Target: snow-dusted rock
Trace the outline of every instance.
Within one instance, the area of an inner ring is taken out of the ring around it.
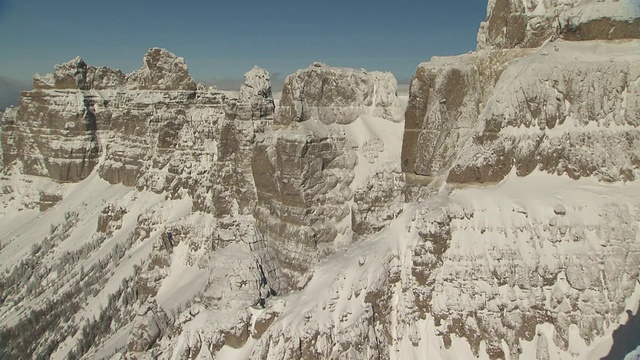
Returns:
[[[277,123],[286,124],[314,119],[318,120],[325,124],[337,123],[342,124],[349,124],[361,115],[367,114],[395,121],[400,120],[396,95],[397,83],[392,74],[382,72],[330,67],[322,63],[316,62],[309,67],[298,71],[286,78],[278,112],[276,118]]]
[[[271,82],[269,73],[263,69],[256,66],[244,75],[244,81],[240,88],[238,95],[237,104],[235,108],[237,119],[242,120],[259,119],[273,116],[275,107],[271,89]]]
[[[335,224],[349,215],[349,207],[347,203],[353,196],[349,189],[357,159],[343,135],[332,133],[322,135],[312,132],[307,133],[285,130],[270,134],[257,144],[252,163],[252,169],[258,197],[258,205],[254,214],[259,228],[267,240],[267,244],[276,255],[287,277],[286,282],[288,288],[296,288],[299,276],[307,271],[309,267],[323,252],[328,251],[337,235]]]
[[[156,48],[152,48],[144,55],[143,66],[141,69],[135,71],[127,76],[127,85],[130,89],[149,90],[188,90],[192,91],[196,90],[196,85],[188,71],[188,68],[183,59],[164,49]]]
[[[531,51],[523,50],[475,53],[447,58],[434,58],[430,62],[419,64],[411,83],[409,101],[405,115],[405,130],[402,148],[402,165],[404,171],[421,175],[433,176],[448,168],[458,151],[459,144],[463,142],[477,123],[481,108],[491,94],[492,88],[512,60],[525,55]]]
[[[501,180],[515,167],[519,175],[524,176],[539,167],[544,170],[573,177],[594,176],[604,180],[634,179],[637,168],[638,114],[640,110],[637,99],[640,70],[637,66],[639,57],[637,39],[624,43],[558,41],[536,51],[520,49],[483,52],[448,58],[439,58],[419,66],[414,77],[406,117],[402,159],[404,171],[431,176],[449,172],[449,180],[455,182],[493,182]]]
[[[162,335],[166,334],[169,324],[169,319],[163,310],[159,308],[156,302],[152,300],[141,305],[133,322],[133,326],[127,344],[127,350],[131,352],[143,352],[150,349]]]
[[[36,90],[23,93],[20,105],[16,110],[14,120],[3,122],[2,140],[4,166],[9,166],[16,161],[21,161],[25,174],[47,176],[59,181],[78,181],[86,177],[94,168],[98,160],[100,150],[96,135],[96,120],[93,103],[77,90]]]
[[[102,66],[96,68],[90,67],[91,81],[91,88],[97,90],[113,90],[118,89],[126,85],[126,75],[120,70]]]
[[[89,67],[80,57],[76,57],[68,62],[55,66],[54,77],[54,87],[57,89],[73,89],[88,90],[91,85],[88,76]]]
[[[53,75],[35,77],[36,90],[24,94],[19,108],[7,110],[0,119],[3,167],[0,182],[0,224],[5,234],[0,245],[0,333],[14,358],[109,357],[120,350],[125,358],[150,359],[279,358],[447,358],[482,357],[518,359],[522,353],[539,358],[589,357],[601,349],[625,310],[637,308],[640,272],[638,158],[638,42],[552,42],[541,49],[525,48],[548,36],[544,26],[533,36],[531,19],[546,19],[547,9],[584,8],[591,1],[527,2],[524,7],[536,13],[523,19],[518,2],[490,2],[490,19],[483,27],[505,26],[509,32],[486,32],[485,38],[499,48],[420,64],[413,80],[404,125],[391,74],[332,68],[318,63],[287,78],[280,107],[275,115],[268,72],[257,67],[249,71],[239,92],[233,93],[194,85],[183,60],[163,49],[150,49],[142,69],[127,76],[117,70],[90,67],[78,58],[57,67]],[[591,21],[580,31],[560,33],[565,39],[595,31]],[[469,187],[468,182],[499,182],[499,186]],[[27,333],[40,339],[33,346],[23,341]],[[519,35],[522,20],[528,29]]]
[[[478,36],[478,49],[506,49],[520,47],[536,48],[540,46],[549,39],[560,38],[571,40],[610,40],[634,38],[640,38],[640,4],[634,0],[490,0],[487,9],[487,19],[481,24]]]
[[[480,182],[501,180],[515,167],[519,176],[524,176],[537,168],[552,173],[565,174],[573,178],[593,175],[605,181],[632,180],[638,176],[640,135],[638,131],[640,108],[639,94],[640,62],[639,39],[622,44],[557,42],[513,63],[501,76],[478,119],[478,124],[470,139],[459,152],[458,158],[449,174],[449,180],[455,182]],[[549,51],[544,63],[538,62],[544,51]]]

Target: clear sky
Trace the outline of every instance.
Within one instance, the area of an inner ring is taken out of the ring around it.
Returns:
[[[330,65],[391,71],[402,83],[410,79],[418,63],[436,55],[460,54],[475,49],[477,28],[486,15],[486,0],[445,0],[441,1],[391,0],[350,1],[324,0],[320,1],[288,0],[257,1],[253,0],[154,0],[115,0],[109,1],[75,0],[0,0],[0,79],[7,81],[29,82],[34,73],[52,73],[53,65],[67,61],[79,54],[90,65],[103,65],[129,72],[141,67],[143,55],[149,47],[163,47],[184,58],[193,77],[198,81],[216,84],[224,89],[225,82],[239,78],[255,64],[269,70],[274,78],[279,79],[315,61],[321,61]]]

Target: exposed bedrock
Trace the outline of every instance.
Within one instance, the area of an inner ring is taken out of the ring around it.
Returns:
[[[286,77],[276,123],[286,125],[292,122],[302,122],[313,118],[325,124],[347,124],[352,122],[362,115],[367,114],[395,121],[399,120],[397,100],[397,82],[391,73],[381,72],[330,67],[322,63],[315,63],[310,66]]]
[[[357,158],[344,138],[331,136],[321,137],[312,135],[306,136],[293,132],[283,130],[257,144],[252,166],[258,197],[258,204],[255,214],[257,224],[263,235],[268,239],[267,244],[276,254],[290,288],[296,288],[299,275],[303,274],[322,256],[333,251],[333,243],[338,233],[336,224],[350,215],[350,207],[346,202],[352,199],[353,195],[349,185],[353,179],[353,171]]]
[[[481,182],[502,180],[514,167],[519,176],[527,175],[536,169],[573,178],[592,176],[604,181],[634,180],[638,175],[640,160],[638,127],[640,123],[640,54],[626,50],[638,45],[638,40],[625,44],[606,44],[558,43],[544,47],[529,57],[513,63],[498,82],[479,119],[478,125],[471,138],[461,149],[448,177],[451,182]],[[628,54],[623,56],[612,55],[617,51]]]
[[[402,158],[404,171],[421,175],[448,174],[448,181],[460,183],[501,181],[515,166],[518,175],[523,176],[537,169],[574,178],[593,176],[609,181],[635,179],[639,165],[638,134],[640,70],[638,66],[637,40],[619,44],[602,42],[584,43],[558,41],[537,50],[505,50],[479,53],[434,60],[419,66],[412,82],[409,104],[407,108]]]
[[[252,163],[258,201],[255,216],[258,227],[282,268],[283,282],[288,290],[303,287],[307,278],[303,276],[318,260],[335,251],[338,241],[349,243],[355,234],[371,233],[380,230],[384,223],[395,217],[399,211],[398,207],[380,205],[381,199],[400,198],[399,179],[394,178],[391,170],[372,176],[362,189],[352,184],[356,174],[355,167],[366,158],[359,158],[358,151],[377,145],[383,150],[385,145],[380,139],[362,145],[354,143],[347,134],[354,130],[342,126],[354,123],[360,116],[376,116],[357,120],[364,122],[376,122],[399,121],[399,112],[395,78],[391,74],[330,67],[316,62],[310,67],[287,77],[283,90],[283,96],[271,130],[258,137]],[[358,136],[366,139],[365,127]],[[378,166],[372,157],[370,166]],[[359,196],[354,199],[354,191],[358,191]],[[376,123],[365,126],[376,127]],[[389,184],[390,189],[382,189]]]
[[[603,40],[640,39],[640,4],[632,0],[606,0],[601,1],[581,0],[558,1],[554,0],[489,0],[486,20],[481,24],[478,36],[478,49],[538,48],[548,40],[559,38],[569,40]]]

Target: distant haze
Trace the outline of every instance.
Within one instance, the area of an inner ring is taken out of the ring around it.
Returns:
[[[17,105],[19,100],[21,91],[29,89],[32,85],[28,82],[24,81],[20,81],[12,79],[2,76],[0,76],[0,111],[2,111],[7,107],[11,105]],[[0,10],[1,8],[2,0],[0,0]]]

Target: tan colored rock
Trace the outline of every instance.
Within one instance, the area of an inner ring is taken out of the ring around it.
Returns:
[[[636,97],[640,91],[636,79],[640,78],[640,69],[632,59],[638,54],[626,50],[634,47],[633,43],[600,43],[598,52],[594,53],[593,46],[586,43],[557,42],[544,47],[535,53],[512,64],[496,84],[492,94],[487,100],[473,135],[458,152],[458,157],[448,176],[450,182],[499,182],[515,167],[519,176],[527,175],[536,169],[574,178],[593,176],[605,181],[632,180],[637,177],[640,155],[635,149],[640,141],[638,134],[640,107]],[[607,55],[616,48],[629,56],[614,57]]]
[[[65,182],[81,180],[91,172],[97,163],[100,151],[96,135],[96,118],[92,99],[79,94],[77,90],[56,90],[48,92],[35,90],[23,93],[14,122],[3,124],[3,148],[5,167],[17,160],[22,162],[25,174],[47,176],[58,181]]]
[[[489,0],[486,20],[481,24],[478,36],[478,49],[496,49],[535,48],[539,47],[549,40],[560,38],[573,41],[582,40],[607,40],[640,39],[640,19],[638,15],[640,7],[637,3],[629,0],[618,1],[614,0],[592,1],[585,0],[557,1],[522,0]]]
[[[188,68],[183,59],[164,49],[156,48],[151,48],[144,56],[143,67],[127,76],[127,84],[130,89],[145,90],[183,90],[196,91],[196,85],[188,71]]]
[[[468,138],[471,131],[477,125],[482,106],[490,95],[492,86],[497,82],[503,72],[513,60],[526,55],[532,51],[520,50],[510,50],[508,51],[482,52],[447,58],[434,58],[431,62],[419,64],[411,84],[409,101],[405,114],[405,130],[402,147],[402,165],[403,171],[420,175],[431,176],[437,175],[450,167],[458,151],[459,146]]]
[[[349,207],[346,203],[353,196],[348,187],[353,178],[352,172],[357,159],[344,138],[339,136],[320,136],[312,134],[306,135],[289,130],[282,130],[273,134],[257,143],[252,163],[253,176],[257,192],[258,205],[254,214],[261,234],[265,237],[267,246],[271,248],[283,270],[288,289],[296,288],[298,279],[323,253],[332,251],[332,243],[337,234],[334,223],[344,219],[349,213]]]
[[[395,113],[397,106],[397,83],[392,74],[380,72],[368,72],[363,69],[359,70],[338,68],[333,68],[321,63],[314,63],[309,67],[287,77],[285,81],[276,120],[278,124],[286,124],[314,119],[326,124],[338,123],[343,124],[351,123],[361,115],[366,114],[381,117],[386,119],[400,121],[400,114]]]

